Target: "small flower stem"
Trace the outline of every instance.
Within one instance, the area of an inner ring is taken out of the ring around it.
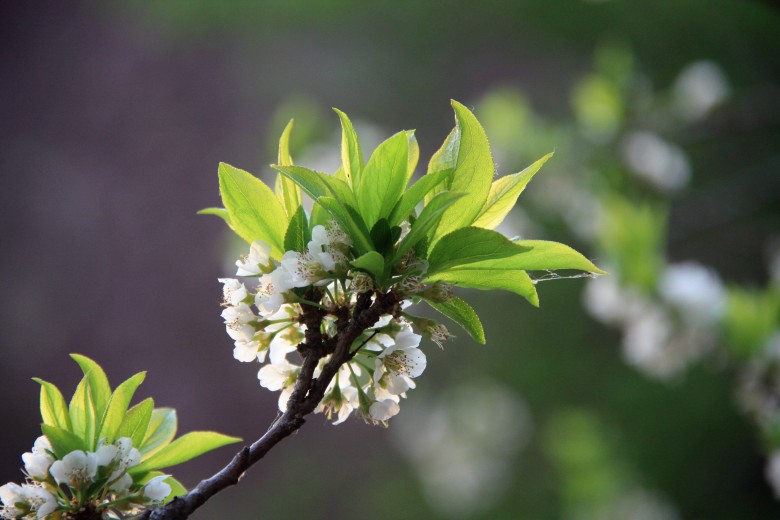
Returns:
[[[349,354],[348,359],[350,360],[371,340],[378,334],[378,331],[375,331],[367,338],[353,351]]]

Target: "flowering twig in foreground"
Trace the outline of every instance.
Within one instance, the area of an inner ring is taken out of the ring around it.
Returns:
[[[303,361],[285,412],[262,437],[249,447],[245,447],[220,471],[210,478],[201,482],[185,496],[175,499],[166,505],[146,512],[141,518],[145,520],[184,520],[212,496],[228,486],[237,484],[242,474],[260,459],[281,440],[298,430],[305,423],[305,417],[317,408],[338,371],[351,357],[350,347],[367,329],[375,324],[382,315],[398,313],[400,300],[392,290],[385,293],[366,291],[358,296],[353,309],[344,306],[333,309],[333,313],[339,316],[337,323],[337,332],[332,338],[319,333],[325,314],[317,307],[303,304],[302,322],[307,326],[306,340],[297,347]],[[315,372],[320,362],[327,356],[331,356],[316,377]],[[317,289],[311,289],[307,294],[308,299],[317,300]]]

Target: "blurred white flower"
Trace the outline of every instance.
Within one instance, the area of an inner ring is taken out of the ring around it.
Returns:
[[[618,278],[614,276],[603,276],[588,280],[583,296],[585,306],[589,313],[601,322],[614,325],[621,324],[642,313],[647,305],[647,300],[633,289],[621,287]]]
[[[684,118],[690,121],[698,120],[705,116],[715,107],[727,99],[731,93],[727,78],[720,67],[715,62],[702,60],[688,64],[679,74],[673,87],[673,101],[675,109]]]
[[[624,161],[632,173],[650,183],[658,189],[666,193],[676,192],[687,185],[691,176],[691,168],[685,152],[679,147],[664,140],[656,134],[646,131],[634,131],[625,136],[621,144],[621,150]]]
[[[712,323],[721,317],[725,309],[726,303],[726,291],[718,275],[715,271],[695,262],[683,262],[668,265],[665,269],[659,284],[659,291],[663,299],[670,304],[678,308],[685,318],[695,322]]]
[[[780,451],[774,451],[769,457],[766,464],[765,472],[765,476],[772,488],[776,498],[780,500]]]
[[[419,397],[409,404],[390,431],[399,450],[416,471],[423,485],[426,497],[431,505],[441,516],[449,518],[463,518],[472,516],[493,506],[508,488],[509,476],[516,463],[515,456],[531,440],[532,420],[527,407],[515,393],[490,381],[474,381],[465,385],[440,394],[442,397],[427,402]]]
[[[669,318],[664,310],[659,307],[648,305],[644,312],[628,323],[624,331],[623,344],[623,353],[627,363],[654,377],[665,378],[671,376],[678,369],[680,364],[672,352],[666,348],[672,333],[672,326]]]

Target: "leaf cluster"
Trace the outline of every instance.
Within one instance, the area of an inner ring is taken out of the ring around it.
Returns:
[[[33,379],[41,385],[40,400],[43,434],[49,439],[55,458],[60,459],[75,450],[95,452],[100,443],[111,444],[123,437],[131,438],[133,446],[142,454],[141,463],[127,469],[135,484],[142,484],[161,474],[160,470],[189,460],[209,451],[242,440],[237,438],[210,431],[190,432],[174,440],[177,430],[177,412],[171,408],[155,408],[153,398],[148,398],[132,406],[130,404],[137,389],[146,377],[146,372],[139,372],[120,384],[112,391],[105,373],[94,360],[79,354],[71,354],[72,359],[80,366],[84,374],[68,405],[59,389],[53,384],[38,378]],[[186,493],[184,486],[171,476],[164,480],[172,487],[169,499]]]
[[[552,154],[544,156],[523,171],[494,179],[495,169],[486,134],[474,115],[464,105],[452,100],[456,125],[429,161],[425,175],[412,183],[420,154],[414,131],[400,131],[381,143],[366,161],[355,129],[347,115],[336,109],[342,126],[341,166],[333,175],[294,165],[288,149],[292,120],[281,136],[278,163],[272,166],[278,173],[274,191],[248,172],[223,163],[219,167],[219,182],[224,208],[209,208],[201,212],[222,217],[237,234],[248,242],[260,240],[270,244],[277,261],[285,251],[303,251],[314,226],[333,220],[352,240],[351,263],[355,270],[369,274],[378,290],[386,290],[412,276],[424,284],[442,283],[482,290],[500,289],[515,292],[537,307],[539,303],[535,285],[527,270],[577,269],[593,273],[604,273],[586,258],[566,245],[538,240],[511,240],[496,231],[527,185]],[[421,294],[416,296],[461,325],[481,344],[485,341],[480,321],[473,309],[457,296],[441,302]],[[302,207],[303,192],[314,201],[308,215]]]

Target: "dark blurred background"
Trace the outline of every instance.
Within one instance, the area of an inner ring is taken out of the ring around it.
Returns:
[[[141,369],[149,373],[138,395],[179,411],[180,430],[214,429],[250,440],[259,437],[274,418],[277,396],[258,386],[254,366],[236,362],[219,316],[220,276],[233,275],[232,262],[244,249],[218,219],[194,215],[201,208],[219,205],[216,166],[222,160],[270,180],[276,140],[287,119],[296,117],[292,154],[300,164],[333,171],[340,139],[333,105],[351,114],[366,150],[401,128],[416,129],[422,152],[419,172],[453,125],[450,97],[474,108],[493,143],[499,174],[514,173],[551,149],[558,153],[524,195],[507,233],[569,242],[611,268],[612,278],[637,287],[615,242],[600,231],[610,217],[626,223],[614,198],[661,208],[654,254],[661,263],[689,259],[714,268],[722,282],[761,291],[778,283],[780,216],[780,13],[773,2],[685,0],[654,2],[602,0],[444,2],[192,1],[140,2],[3,2],[0,20],[0,248],[0,407],[4,416],[0,444],[0,482],[20,480],[21,455],[39,434],[38,389],[31,376],[53,381],[70,397],[81,373],[66,353],[80,352],[102,363],[114,385]],[[775,518],[780,510],[765,476],[766,455],[774,450],[737,397],[742,359],[716,353],[667,377],[650,377],[630,359],[619,333],[591,317],[583,305],[584,279],[540,283],[541,309],[534,309],[515,295],[465,293],[484,320],[489,345],[480,348],[463,334],[443,352],[428,344],[429,369],[387,430],[362,424],[357,417],[335,428],[316,415],[299,433],[276,448],[234,488],[220,494],[197,514],[197,518],[620,519],[645,520]],[[188,487],[217,470],[232,454],[227,447],[172,471]],[[778,322],[770,308],[767,338]]]

